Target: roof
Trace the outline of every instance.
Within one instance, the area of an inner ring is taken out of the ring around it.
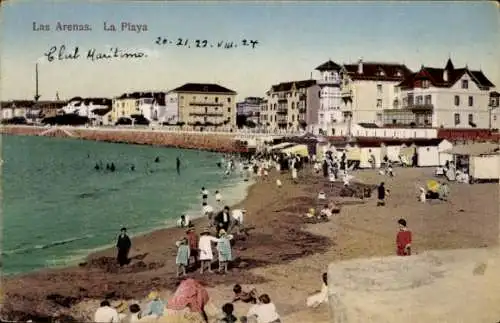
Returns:
[[[500,93],[495,91],[491,91],[493,92],[490,92],[490,97],[500,97]]]
[[[316,80],[309,79],[309,80],[296,81],[280,83],[276,85],[273,85],[271,89],[272,92],[282,92],[291,91],[292,88],[294,84],[297,89],[307,88],[309,87],[317,84]]]
[[[158,103],[160,105],[165,105],[165,98],[166,94],[163,92],[147,92],[143,91],[145,92],[139,92],[125,93],[115,99],[137,99],[150,98],[155,99]]]
[[[482,71],[477,71],[469,70],[468,67],[455,69],[450,59],[449,59],[445,67],[446,68],[439,68],[422,66],[419,72],[413,73],[406,78],[399,85],[399,87],[410,89],[414,87],[415,81],[422,80],[429,80],[433,87],[451,88],[463,75],[468,74],[469,76],[476,85],[481,88],[487,88],[494,87],[494,84],[490,82],[488,78],[484,75]],[[448,72],[448,78],[446,81],[444,78],[445,71]]]
[[[380,128],[374,123],[358,123],[358,125],[364,128]]]
[[[489,155],[493,155],[500,154],[500,145],[493,143],[474,143],[472,144],[467,144],[457,145],[450,149],[444,152],[456,155],[467,155],[472,156]]]
[[[92,113],[97,114],[95,115],[103,116],[105,115],[112,110],[111,106],[110,108],[97,108],[92,110]]]
[[[383,144],[386,146],[399,146],[405,144],[407,147],[413,144],[420,147],[425,146],[437,146],[445,139],[433,138],[427,139],[397,138],[386,138],[364,137],[358,137],[352,143],[357,145],[360,147],[378,147]]]
[[[397,63],[369,62],[361,62],[357,64],[348,64],[344,65],[344,69],[352,80],[364,80],[385,81],[400,82],[413,73],[406,65]],[[359,64],[362,64],[362,73],[358,73]]]
[[[316,70],[321,71],[325,71],[340,70],[341,68],[341,66],[334,62],[330,60],[328,60],[328,61],[315,68]]]
[[[225,87],[221,86],[217,84],[205,83],[187,83],[171,91],[172,92],[191,92],[198,93],[196,92],[209,93],[219,93],[236,94],[236,92]]]

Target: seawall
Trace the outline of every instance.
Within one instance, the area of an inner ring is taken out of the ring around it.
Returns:
[[[236,152],[245,152],[246,148],[241,146],[236,139],[236,134],[230,133],[185,132],[179,131],[166,131],[149,129],[95,128],[65,127],[51,127],[51,128],[31,126],[11,126],[9,125],[0,127],[0,133],[11,135],[18,135],[41,136],[67,138],[108,142],[158,146],[191,149],[195,149],[229,153]]]

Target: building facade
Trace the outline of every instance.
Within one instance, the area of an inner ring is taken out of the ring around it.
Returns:
[[[317,124],[317,120],[320,88],[315,80],[308,80],[281,83],[272,86],[270,90],[266,93],[266,97],[267,104],[261,108],[261,123],[268,129],[272,131],[277,130],[287,130],[294,131],[307,128],[309,124]]]
[[[394,63],[372,62],[364,62],[360,59],[357,64],[344,64],[341,71],[341,95],[343,104],[341,110],[344,124],[364,123],[370,123],[383,124],[383,113],[385,109],[389,109],[396,108],[400,106],[398,85],[413,72],[403,64]]]
[[[317,120],[317,130],[313,123],[309,128],[311,132],[317,133],[332,134],[332,128],[340,123],[344,120],[343,114],[341,110],[342,103],[340,87],[341,81],[340,76],[341,66],[330,60],[315,68],[319,72],[319,76],[317,79],[317,83],[320,88],[319,95],[319,108]]]
[[[246,117],[246,120],[254,122],[255,124],[259,124],[260,120],[260,110],[262,103],[265,99],[258,97],[246,97],[245,100],[236,104],[237,116],[242,116]]]
[[[143,92],[125,93],[118,97],[113,99],[111,115],[112,122],[114,123],[123,117],[129,118],[134,115],[141,115],[150,121],[157,122],[161,122],[166,112],[166,104],[165,100],[166,96],[166,92]]]
[[[225,126],[236,126],[236,92],[217,84],[187,83],[167,93],[167,110],[172,112],[177,111],[177,122],[181,122],[190,125]]]
[[[100,111],[104,109],[111,109],[112,104],[112,100],[107,98],[88,98],[74,97],[67,102],[66,105],[61,108],[60,111],[66,114],[76,114],[80,116],[89,118],[91,120],[95,120],[99,117],[93,112],[98,110]]]
[[[455,68],[450,58],[444,68],[421,67],[420,71],[410,74],[404,81],[399,84],[401,105],[384,111],[384,123],[395,125],[410,125],[420,127],[461,128],[488,128],[491,120],[490,106],[490,91],[495,87],[481,71],[475,71],[468,68]]]

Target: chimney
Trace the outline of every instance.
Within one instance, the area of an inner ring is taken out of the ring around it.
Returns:
[[[358,74],[363,74],[363,63],[362,58],[358,60]]]

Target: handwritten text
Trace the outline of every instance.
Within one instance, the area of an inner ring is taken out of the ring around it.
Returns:
[[[64,45],[59,46],[52,46],[44,55],[47,59],[48,62],[60,61],[75,60],[82,58],[84,58],[93,62],[106,60],[127,59],[139,59],[146,58],[147,54],[141,51],[134,51],[122,49],[116,47],[112,47],[104,51],[99,51],[94,48],[88,49],[86,52],[82,53],[79,46],[69,49]]]
[[[212,48],[227,49],[231,49],[239,47],[245,47],[254,49],[260,42],[256,40],[252,40],[244,39],[240,41],[223,41],[211,42],[207,40],[203,39],[199,39],[191,40],[187,38],[177,38],[157,37],[154,42],[156,45],[165,46],[170,46],[190,48]]]

